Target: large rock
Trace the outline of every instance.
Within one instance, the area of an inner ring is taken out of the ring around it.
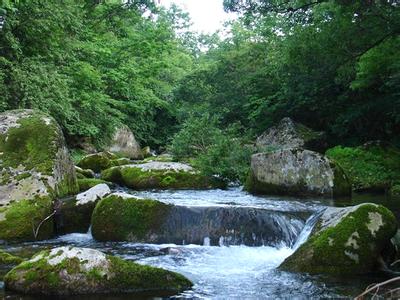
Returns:
[[[110,145],[106,149],[106,150],[116,154],[123,157],[127,157],[131,159],[142,159],[143,155],[142,150],[139,144],[136,140],[134,135],[130,129],[126,126],[122,126],[116,130],[113,137]]]
[[[204,176],[190,166],[186,164],[174,162],[164,162],[152,161],[147,163],[137,164],[133,164],[116,167],[111,168],[102,172],[101,177],[104,180],[120,184],[135,189],[149,189],[153,188],[158,189],[198,189],[216,187],[222,184],[216,180]]]
[[[56,213],[55,217],[57,234],[76,233],[74,232],[86,233],[90,227],[91,217],[96,204],[99,200],[111,193],[111,191],[107,184],[102,183],[95,186],[86,191],[79,194],[77,196],[64,199],[58,201],[56,207]]]
[[[296,250],[294,254],[287,258],[279,268],[288,271],[314,273],[349,274],[360,274],[367,273],[373,270],[382,251],[388,244],[391,238],[395,235],[397,228],[397,222],[392,212],[385,207],[374,204],[366,203],[354,207],[338,208],[328,208],[321,217],[308,240]]]
[[[0,113],[0,239],[11,240],[27,240],[47,238],[51,236],[53,229],[51,217],[47,222],[41,222],[53,212],[53,198],[76,193],[78,189],[75,172],[61,129],[53,118],[38,111],[30,110],[16,110]]]
[[[284,244],[290,247],[296,239],[304,226],[305,214],[300,214],[245,207],[192,207],[168,205],[161,202],[149,199],[142,199],[126,194],[117,193],[104,198],[97,204],[92,217],[92,233],[95,239],[102,241],[124,241],[161,244],[166,243],[184,244],[239,245],[258,246],[267,245],[274,246]]]
[[[270,128],[257,138],[256,142],[256,146],[263,151],[266,149],[271,150],[283,149],[298,148],[302,148],[317,151],[323,151],[326,147],[325,135],[321,132],[317,132],[301,124],[296,123],[289,118],[283,118],[279,124]]]
[[[41,252],[28,261],[22,263],[5,275],[5,288],[22,294],[61,296],[81,294],[125,293],[145,292],[155,296],[166,293],[172,295],[180,292],[191,287],[192,283],[180,274],[153,267],[141,265],[115,257],[107,255],[99,251],[93,249],[70,247],[61,247]]]
[[[312,151],[299,149],[288,149],[286,150],[279,150],[271,152],[254,154],[251,159],[251,170],[246,185],[247,190],[255,193],[297,195],[310,196],[324,196],[328,197],[347,196],[351,194],[351,187],[347,178],[339,166],[320,154]]]

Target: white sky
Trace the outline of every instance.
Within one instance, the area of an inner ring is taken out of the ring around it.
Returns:
[[[234,15],[232,14],[225,13],[223,9],[223,0],[157,0],[162,6],[169,7],[173,3],[177,4],[180,7],[185,11],[189,13],[193,24],[192,30],[193,29],[199,32],[208,33],[214,33],[217,29],[222,29],[222,24],[226,21],[234,19]]]

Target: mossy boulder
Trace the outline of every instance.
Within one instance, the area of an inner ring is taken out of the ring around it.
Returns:
[[[170,211],[173,206],[165,204],[161,202],[149,199],[141,199],[128,194],[115,193],[99,201],[94,210],[92,217],[92,234],[94,238],[100,241],[122,241],[151,242],[153,239],[153,234],[158,231],[164,222],[168,217]]]
[[[245,186],[247,190],[254,193],[303,196],[322,196],[326,197],[351,196],[351,186],[346,176],[340,167],[319,153],[308,150],[298,149],[285,149],[262,153],[254,154],[251,159],[251,169]]]
[[[19,264],[24,261],[24,259],[13,255],[6,252],[2,250],[0,250],[0,265],[14,265]]]
[[[100,153],[91,154],[84,157],[78,162],[78,167],[91,170],[97,173],[114,166],[119,166],[129,164],[132,162],[127,158],[121,158],[110,152],[98,152]]]
[[[57,212],[55,216],[56,224],[56,230],[57,234],[76,233],[74,232],[86,233],[90,226],[92,214],[97,202],[111,193],[111,191],[107,184],[102,183],[95,186],[86,191],[79,194],[77,196],[59,200],[56,204]]]
[[[120,184],[135,189],[197,189],[210,188],[220,186],[220,183],[212,179],[202,175],[190,166],[185,164],[174,162],[157,162],[153,161],[140,164],[134,164],[111,168],[106,170],[101,173],[101,178],[104,180]]]
[[[362,146],[353,148],[338,146],[327,150],[326,155],[332,160],[336,162],[341,166],[348,176],[352,184],[354,190],[361,192],[365,191],[370,192],[384,192],[389,190],[395,183],[400,182],[400,150],[392,145],[379,142],[371,142]]]
[[[324,133],[315,131],[301,124],[295,122],[289,118],[283,118],[277,125],[270,128],[257,138],[256,143],[257,148],[262,152],[269,150],[300,148],[316,151],[324,151],[327,145],[325,135]]]
[[[112,183],[101,179],[95,178],[81,178],[83,179],[78,179],[79,191],[82,192],[83,192],[97,185],[102,184],[106,184],[111,185]]]
[[[390,239],[396,234],[397,228],[397,222],[395,217],[391,211],[384,207],[376,204],[365,203],[357,206],[344,208],[328,208],[321,217],[308,240],[296,250],[294,254],[289,257],[283,262],[279,268],[283,270],[298,272],[314,273],[323,273],[339,275],[344,274],[364,274],[373,270],[376,265],[382,251],[390,243]]]
[[[79,178],[94,178],[95,176],[95,174],[93,170],[89,169],[83,169],[77,166],[75,166],[75,170]],[[80,175],[82,176],[79,176]]]
[[[128,126],[122,126],[117,128],[113,136],[111,143],[106,148],[107,151],[117,154],[119,156],[126,157],[132,159],[142,159],[143,155],[142,150],[139,144],[136,140],[134,135]]]
[[[23,294],[54,296],[118,293],[141,293],[145,292],[154,296],[176,294],[191,287],[192,283],[182,275],[169,271],[139,264],[116,257],[107,255],[97,250],[85,248],[69,247],[60,247],[40,252],[28,261],[22,263],[7,273],[4,280],[6,289]]]
[[[9,240],[32,240],[36,238],[49,238],[52,233],[51,219],[43,224],[39,228],[39,224],[53,212],[53,198],[77,193],[78,189],[75,172],[61,129],[53,118],[39,111],[31,110],[12,110],[0,114],[0,239]]]

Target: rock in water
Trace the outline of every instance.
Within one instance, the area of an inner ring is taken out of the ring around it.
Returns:
[[[382,251],[396,233],[397,227],[397,222],[393,213],[383,206],[367,203],[352,207],[340,208],[328,208],[321,217],[308,240],[296,250],[294,254],[289,257],[281,264],[280,269],[289,271],[313,273],[346,274],[362,274],[367,273],[373,270]]]
[[[304,214],[273,211],[248,207],[193,207],[170,205],[152,199],[141,199],[128,194],[116,193],[103,199],[97,204],[92,216],[92,233],[94,238],[100,241],[124,241],[161,244],[165,243],[186,244],[203,244],[206,237],[209,245],[240,245],[259,246],[266,245],[273,246],[285,244],[290,246],[297,237],[304,225]]]
[[[56,228],[57,234],[77,233],[75,232],[86,233],[90,227],[91,217],[97,202],[111,193],[111,191],[107,184],[102,183],[95,186],[86,191],[79,194],[75,197],[59,200],[57,203],[57,212],[55,216],[56,222]]]
[[[53,212],[53,198],[76,193],[78,189],[75,170],[61,130],[55,120],[49,116],[39,111],[29,110],[15,110],[0,113],[0,239],[9,240],[28,240],[49,238],[54,230],[51,218],[39,227],[39,224]]]
[[[326,147],[325,135],[321,132],[317,132],[301,124],[296,123],[289,118],[285,118],[280,121],[278,125],[270,128],[257,138],[256,142],[256,146],[262,150],[268,149],[269,150],[287,149],[296,148],[302,148],[317,151],[323,151]]]
[[[147,163],[137,164],[133,164],[110,168],[102,172],[101,177],[103,180],[116,183],[121,184],[134,189],[149,189],[153,188],[158,189],[188,189],[220,187],[221,183],[214,179],[203,176],[197,171],[190,166],[186,164],[174,162],[166,162],[152,161]]]
[[[126,158],[118,158],[118,156],[113,153],[109,152],[97,152],[99,153],[90,154],[83,157],[78,163],[78,167],[89,170],[91,170],[97,173],[101,172],[101,171],[109,168],[115,166],[125,165],[130,163],[130,160]]]
[[[107,255],[94,249],[71,247],[60,247],[40,252],[28,261],[22,263],[7,273],[4,280],[6,289],[24,294],[43,295],[65,295],[90,294],[147,292],[155,296],[166,293],[173,295],[191,287],[192,283],[180,274],[158,268],[141,265],[112,256]]]
[[[123,127],[118,128],[114,134],[110,147],[109,145],[106,150],[116,154],[120,156],[127,157],[131,159],[143,159],[142,149],[139,144],[136,140],[134,135],[130,129],[126,126],[121,126]]]
[[[351,186],[341,168],[319,153],[307,150],[297,149],[287,149],[264,153],[253,154],[251,161],[251,168],[248,180],[246,184],[246,189],[254,193],[277,194],[295,195],[312,196],[323,196],[332,197],[351,195]]]

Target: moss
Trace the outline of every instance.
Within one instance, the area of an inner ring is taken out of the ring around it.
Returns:
[[[2,159],[2,163],[3,167],[10,167],[15,168],[20,165],[24,166],[26,170],[30,170],[34,168],[38,171],[48,175],[52,174],[53,163],[59,146],[62,142],[59,137],[63,135],[53,119],[50,124],[46,124],[45,118],[50,118],[40,112],[36,112],[19,120],[20,127],[10,128],[7,133],[7,139],[5,135],[0,135],[0,152],[3,152]]]
[[[171,206],[154,200],[129,198],[124,198],[114,195],[110,195],[99,202],[96,206],[92,216],[92,233],[95,239],[102,241],[146,241],[151,232],[156,230],[160,227],[170,211]]]
[[[130,159],[126,158],[118,158],[120,159],[115,159],[110,161],[110,166],[119,166],[126,165],[131,163]]]
[[[116,257],[108,256],[108,258],[111,262],[111,269],[113,273],[118,274],[118,277],[114,277],[112,280],[112,286],[116,286],[118,290],[129,286],[132,291],[150,291],[154,290],[159,291],[181,292],[190,288],[193,284],[186,278],[180,274],[162,269],[126,261]]]
[[[19,200],[21,201],[11,203],[5,210],[5,220],[0,221],[0,239],[11,241],[14,240],[18,241],[25,240],[35,240],[33,232],[42,221],[53,212],[53,207],[51,197],[36,197],[31,200]],[[37,238],[38,240],[50,238],[53,232],[53,220],[52,218],[41,225]]]
[[[29,173],[22,173],[16,176],[15,177],[16,180],[19,181],[20,181],[27,178],[31,177],[31,174]]]
[[[398,184],[394,185],[391,189],[391,195],[394,196],[400,196],[400,184]]]
[[[85,169],[90,169],[97,173],[101,172],[103,170],[110,168],[112,165],[109,157],[103,153],[99,153],[95,154],[92,154],[84,157],[77,165],[82,168]]]
[[[76,164],[80,161],[83,160],[81,159],[87,155],[87,154],[84,150],[80,149],[73,149],[69,152],[71,152],[71,157],[74,164]]]
[[[217,187],[221,187],[221,182],[209,178],[198,173],[192,173],[183,171],[165,170],[155,170],[145,171],[140,168],[132,166],[129,167],[113,168],[103,171],[101,177],[102,179],[124,185],[134,189],[147,189],[151,188],[164,189],[199,189]]]
[[[78,179],[79,191],[82,192],[86,191],[91,188],[99,184],[105,183],[110,185],[111,183],[107,181],[95,178],[86,178],[82,179]]]
[[[338,146],[330,149],[325,154],[331,159],[337,162],[342,168],[350,179],[354,190],[362,191],[364,190],[380,192],[384,191],[390,188],[394,182],[400,181],[400,150],[391,146],[374,145],[367,147],[358,147],[354,148]]]
[[[21,263],[23,260],[22,258],[15,256],[1,250],[0,251],[0,265],[12,265]]]
[[[361,274],[366,273],[372,270],[379,255],[385,246],[387,241],[396,233],[397,227],[397,223],[395,217],[389,210],[382,206],[378,206],[370,204],[364,204],[354,211],[350,213],[345,217],[335,226],[319,231],[318,226],[315,230],[319,232],[310,237],[308,241],[301,246],[295,253],[284,261],[280,268],[284,270],[312,273],[347,274]],[[368,228],[369,216],[372,212],[378,213],[382,216],[383,224],[376,233],[375,237]],[[357,242],[355,247],[353,243],[347,243],[351,238]]]

